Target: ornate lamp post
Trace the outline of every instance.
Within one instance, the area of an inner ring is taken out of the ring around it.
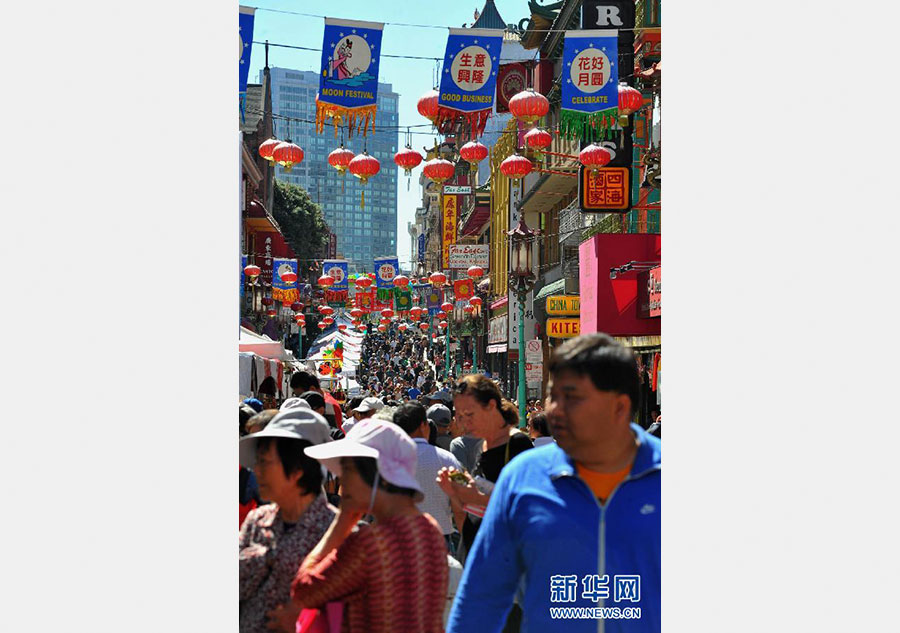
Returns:
[[[516,294],[518,305],[519,331],[518,344],[518,402],[520,422],[520,428],[524,428],[526,423],[526,391],[524,325],[526,295],[534,288],[536,277],[533,271],[533,256],[532,247],[534,239],[539,232],[529,228],[526,224],[522,212],[518,225],[507,233],[510,239],[509,270],[509,282],[511,290]]]

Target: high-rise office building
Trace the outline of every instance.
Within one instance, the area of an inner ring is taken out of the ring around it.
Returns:
[[[370,132],[365,142],[369,154],[381,163],[381,171],[363,187],[355,177],[348,173],[343,177],[328,164],[327,157],[340,143],[340,131],[337,140],[329,119],[322,134],[315,134],[315,99],[319,83],[317,72],[270,67],[273,113],[275,117],[275,133],[280,140],[289,138],[304,150],[304,161],[287,172],[279,166],[276,171],[276,179],[302,186],[314,201],[321,205],[325,220],[337,236],[337,254],[351,262],[351,271],[373,271],[373,258],[397,253],[397,186],[398,170],[392,161],[398,144],[397,130]],[[376,126],[395,128],[398,124],[398,94],[392,91],[391,84],[379,83],[377,102]],[[351,139],[344,138],[344,146],[358,154],[364,150],[364,137],[355,134]],[[278,115],[303,120],[289,121],[278,119]],[[361,191],[365,191],[365,208],[361,208]]]

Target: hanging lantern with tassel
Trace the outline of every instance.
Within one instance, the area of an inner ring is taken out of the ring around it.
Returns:
[[[517,181],[529,174],[533,168],[531,161],[524,157],[518,154],[514,154],[502,161],[500,168],[501,172],[513,181]]]
[[[478,169],[478,163],[488,156],[488,148],[484,145],[477,141],[470,141],[462,146],[459,152],[461,157],[470,164],[472,172]]]
[[[346,177],[346,173],[349,165],[355,156],[353,152],[345,148],[342,143],[340,147],[332,151],[328,157],[328,163],[337,170],[341,177],[341,187],[343,193]]]
[[[629,123],[628,117],[643,106],[643,96],[638,90],[624,83],[618,83],[618,105],[619,123],[622,128],[627,127]]]
[[[543,151],[548,149],[552,143],[552,138],[549,132],[537,127],[525,134],[524,139],[525,145],[530,149],[535,150],[536,156],[540,159],[543,155]]]
[[[607,149],[595,143],[593,143],[580,151],[579,158],[580,162],[593,173],[597,173],[598,169],[603,167],[611,161],[612,155]]]
[[[417,103],[417,109],[420,114],[434,124],[437,119],[439,94],[437,89],[432,89],[420,97]]]
[[[433,158],[424,164],[423,173],[426,178],[438,184],[443,188],[443,183],[452,178],[455,173],[455,165],[450,161],[440,158]]]
[[[532,88],[529,88],[518,93],[511,98],[508,103],[508,107],[510,112],[517,120],[529,125],[546,115],[549,111],[549,102],[545,96],[537,92]]]
[[[260,156],[274,166],[275,162],[273,154],[274,149],[282,142],[273,136],[261,144],[258,149]]]
[[[304,152],[298,145],[294,144],[288,139],[274,147],[272,156],[275,162],[282,166],[284,170],[289,172],[294,165],[301,163],[304,157]]]
[[[359,179],[364,187],[368,180],[380,171],[380,162],[375,158],[370,156],[365,149],[362,154],[358,155],[350,161],[348,168],[351,173]],[[365,200],[364,189],[361,194],[361,208],[364,209]]]

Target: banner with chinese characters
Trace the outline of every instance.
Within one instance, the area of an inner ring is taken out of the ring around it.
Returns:
[[[430,317],[438,313],[443,302],[443,291],[439,289],[431,288],[426,295],[426,302],[425,306]]]
[[[347,260],[336,260],[332,259],[323,261],[323,274],[331,276],[334,280],[334,284],[330,288],[333,290],[348,290],[348,264]]]
[[[375,295],[376,295],[374,307],[376,310],[393,309],[393,300],[395,289],[393,288],[377,288]]]
[[[242,254],[241,263],[241,273],[240,292],[240,296],[243,296],[244,291],[245,279],[245,275],[244,270],[248,264],[247,263],[248,259],[246,254]]]
[[[463,116],[468,120],[473,136],[480,136],[493,107],[497,75],[502,43],[503,31],[498,29],[450,28],[441,77],[436,124]]]
[[[369,291],[357,291],[355,294],[356,307],[365,311],[370,311],[374,309],[375,293],[373,289]]]
[[[378,257],[373,260],[376,277],[376,287],[380,289],[383,288],[394,288],[393,280],[399,273],[399,261],[397,256],[390,256],[386,257]]]
[[[316,98],[316,132],[322,133],[326,118],[332,118],[336,138],[338,126],[347,125],[349,135],[355,130],[366,136],[369,126],[373,132],[377,101],[378,73],[383,23],[326,18],[319,79],[319,91]]]
[[[510,63],[501,65],[498,72],[496,94],[497,94],[496,107],[497,113],[504,113],[509,112],[508,102],[511,98],[526,88],[526,71],[525,66],[521,63]]]
[[[456,301],[468,301],[473,295],[473,283],[472,279],[461,279],[453,282],[454,294]]]
[[[412,305],[412,293],[409,291],[402,291],[398,289],[394,291],[394,299],[395,301],[394,310],[399,312],[402,311],[407,311],[411,309]]]
[[[579,184],[579,203],[582,211],[627,212],[631,205],[630,169],[626,167],[606,167],[597,169],[596,172],[582,167],[580,171]]]
[[[272,298],[276,301],[280,301],[285,305],[289,305],[299,299],[299,292],[297,288],[297,261],[292,259],[274,258],[273,263],[272,286]]]
[[[249,7],[239,6],[239,35],[240,47],[239,70],[239,94],[246,94],[249,74],[255,14],[255,8]]]
[[[605,30],[577,30],[565,32],[561,86],[560,134],[573,139],[592,141],[613,136],[617,125],[618,85],[618,31]]]
[[[425,263],[426,239],[424,232],[418,236],[417,244],[418,248],[418,258],[417,258],[420,263]]]
[[[336,308],[345,306],[349,296],[349,290],[334,290],[332,287],[324,290],[323,294],[325,302],[331,306]]]
[[[450,247],[456,242],[457,238],[458,196],[454,195],[444,195],[443,200],[442,219],[443,217],[442,240],[442,269],[450,269],[449,260]]]

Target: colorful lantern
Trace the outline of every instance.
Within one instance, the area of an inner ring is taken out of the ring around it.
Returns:
[[[466,304],[463,309],[466,313],[470,314],[474,313],[475,309],[475,306],[470,304]]]
[[[298,278],[297,274],[291,270],[279,275],[282,281],[288,284],[291,284],[296,282]]]
[[[260,156],[266,160],[271,164],[274,165],[275,161],[273,154],[274,149],[282,142],[273,136],[261,144],[258,149]]]
[[[354,319],[358,319],[364,314],[362,309],[357,308],[355,308],[349,311],[350,316],[354,318]]]
[[[389,318],[393,316],[394,316],[394,312],[391,308],[386,308],[381,311],[381,315],[385,318]]]
[[[483,302],[481,298],[477,296],[473,296],[469,301],[470,304],[474,306],[479,307],[483,304]]]
[[[467,274],[470,278],[474,279],[478,279],[484,275],[484,271],[482,267],[476,265],[472,265],[467,270]]]
[[[347,329],[347,325],[345,324],[339,324],[338,326],[338,330],[341,332],[343,332]]]
[[[438,327],[442,329],[444,329],[448,327],[448,322],[444,320],[443,320],[438,323]]]
[[[333,325],[334,321],[333,317],[327,316],[321,321],[321,322],[328,326]]]
[[[346,172],[350,163],[355,156],[353,152],[345,148],[342,144],[341,146],[330,153],[328,157],[328,163],[334,168],[343,176]]]
[[[408,326],[406,323],[400,323],[398,327],[398,328],[401,332],[405,332],[407,330]]]
[[[302,302],[296,301],[292,303],[290,307],[293,312],[300,312],[304,309],[304,305]]]
[[[549,109],[549,101],[541,94],[536,92],[531,88],[518,93],[511,98],[508,103],[509,110],[516,119],[524,123],[530,124],[536,121],[548,113]]]
[[[479,142],[477,141],[470,141],[462,146],[459,152],[461,157],[470,164],[472,170],[476,170],[478,163],[488,156],[488,148]]]
[[[366,332],[367,328],[368,327],[364,324],[358,326],[358,330],[362,332]]]
[[[407,176],[411,175],[411,170],[417,167],[423,160],[423,156],[408,145],[406,147],[397,152],[394,156],[394,161],[397,166],[403,168]]]
[[[439,95],[437,89],[432,89],[420,97],[417,103],[417,109],[419,113],[433,123],[437,120]]]
[[[317,284],[322,287],[329,287],[335,283],[334,278],[329,275],[322,275],[317,279]]]
[[[419,326],[422,331],[425,331],[429,329],[429,324],[424,322],[419,325]]]
[[[551,146],[552,142],[552,137],[550,133],[540,128],[535,127],[524,135],[525,144],[528,148],[533,149],[538,151],[545,150]]]
[[[618,86],[618,104],[619,124],[623,127],[628,126],[628,116],[637,111],[643,106],[643,96],[638,90],[621,82]]]
[[[441,306],[441,311],[448,313],[453,311],[454,306],[453,303],[449,302],[444,302]]]
[[[277,315],[277,311],[273,308],[271,308],[267,310],[267,316],[270,317],[274,317]]]
[[[274,301],[271,297],[263,297],[261,300],[262,305],[268,307],[273,305]]]
[[[404,275],[397,275],[393,280],[393,286],[400,288],[404,288],[408,287],[409,283],[409,278]]]
[[[328,316],[334,313],[334,309],[331,306],[325,305],[319,307],[319,311],[322,315],[327,316]]]
[[[253,264],[250,264],[244,267],[244,274],[250,278],[251,282],[253,281],[260,275],[261,271],[260,267]]]
[[[448,280],[445,274],[441,272],[434,272],[429,276],[429,281],[435,286],[439,286],[444,284]]]
[[[382,324],[377,327],[377,330],[382,333],[386,331],[387,327],[386,325]]]
[[[273,159],[287,171],[291,171],[293,165],[301,163],[304,157],[304,151],[298,146],[288,141],[283,141],[273,148]]]
[[[500,169],[502,173],[513,181],[517,181],[529,174],[532,170],[533,166],[530,160],[517,154],[513,154],[505,159],[500,165]]]
[[[349,171],[360,180],[363,186],[367,183],[368,179],[374,177],[380,170],[380,162],[375,158],[371,156],[364,150],[363,154],[358,155],[351,160],[348,167]],[[365,196],[364,198],[364,190],[361,195],[361,208],[364,208]]]
[[[372,285],[372,279],[367,276],[356,278],[355,285],[359,288],[365,289]]]
[[[596,173],[598,169],[609,163],[612,158],[611,152],[597,143],[593,143],[582,149],[579,155],[579,160],[585,167],[590,169],[592,173]]]
[[[435,158],[426,162],[423,169],[423,173],[426,178],[438,184],[442,185],[447,180],[453,177],[455,173],[455,165],[450,161],[440,158]]]
[[[435,315],[437,319],[446,319],[447,315],[446,311],[440,310],[442,311],[438,311]]]
[[[324,322],[319,322],[317,325],[317,326],[320,330],[324,330],[327,326]]]

